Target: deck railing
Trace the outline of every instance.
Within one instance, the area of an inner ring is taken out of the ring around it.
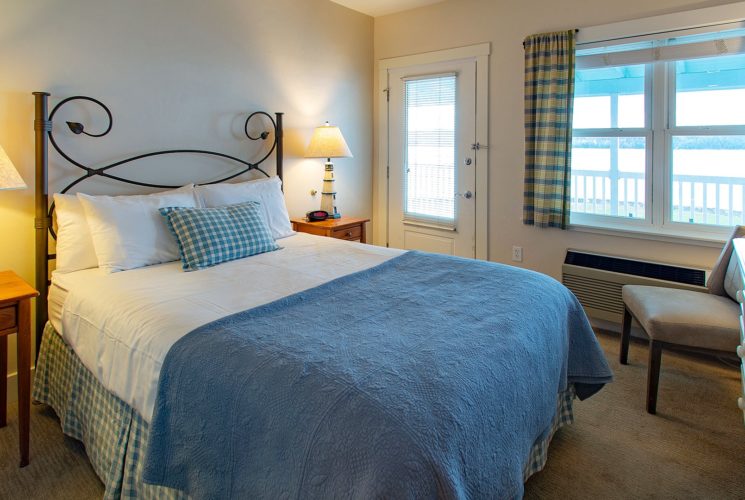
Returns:
[[[672,186],[672,221],[721,225],[745,224],[745,178],[731,177],[687,175],[674,175]],[[584,170],[572,170],[571,206],[572,212],[638,218],[643,218],[645,214],[645,183],[644,174],[631,172],[619,172],[612,175],[608,172],[603,172]]]

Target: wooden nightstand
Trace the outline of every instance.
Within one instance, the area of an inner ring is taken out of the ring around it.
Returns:
[[[370,220],[362,218],[342,217],[338,219],[328,219],[324,221],[309,222],[304,219],[291,219],[295,231],[317,235],[352,241],[358,241],[362,243],[366,243],[366,233],[365,224]]]
[[[3,378],[0,382],[0,427],[4,427],[7,421],[7,336],[17,332],[17,340],[18,388],[20,467],[26,466],[29,461],[29,440],[31,369],[31,336],[30,299],[38,296],[38,292],[11,271],[2,271],[0,275],[0,374]]]

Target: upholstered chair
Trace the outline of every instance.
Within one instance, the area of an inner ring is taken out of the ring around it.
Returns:
[[[731,259],[733,252],[732,239],[745,236],[745,226],[737,226],[725,245],[708,279],[706,292],[701,292],[661,287],[634,285],[626,285],[621,289],[625,308],[623,321],[620,352],[620,364],[627,364],[630,334],[632,319],[636,319],[649,338],[649,356],[647,382],[647,412],[655,415],[662,353],[663,349],[677,346],[716,354],[724,352],[731,354],[739,343],[739,317],[740,309],[736,297],[737,290],[743,287],[735,259]]]

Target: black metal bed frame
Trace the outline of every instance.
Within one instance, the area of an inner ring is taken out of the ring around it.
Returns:
[[[56,259],[56,254],[49,254],[49,236],[56,239],[53,223],[54,203],[49,204],[48,174],[48,143],[52,146],[63,159],[83,171],[82,175],[63,188],[59,193],[65,193],[78,184],[90,178],[103,177],[123,183],[145,187],[162,188],[175,188],[179,186],[143,182],[125,178],[110,172],[113,168],[151,157],[175,154],[193,154],[213,156],[229,160],[242,166],[239,170],[219,179],[206,182],[195,182],[199,184],[213,184],[227,181],[253,170],[257,170],[269,178],[269,174],[259,166],[275,152],[276,174],[282,180],[283,168],[283,113],[277,112],[274,117],[263,111],[257,111],[250,114],[244,124],[244,132],[247,138],[253,141],[267,141],[271,134],[270,130],[262,132],[256,137],[252,136],[248,129],[252,119],[263,116],[271,122],[274,134],[269,150],[258,161],[250,162],[231,155],[214,151],[197,149],[183,149],[161,150],[136,155],[95,168],[76,161],[61,149],[54,137],[53,122],[54,116],[65,104],[75,101],[88,101],[98,106],[107,114],[108,126],[103,132],[97,133],[86,132],[83,124],[78,122],[66,122],[68,129],[77,135],[85,135],[96,138],[105,136],[111,131],[113,124],[113,116],[108,107],[99,100],[86,96],[74,96],[61,100],[48,114],[48,99],[51,95],[46,92],[33,92],[35,99],[35,118],[34,123],[35,139],[35,257],[36,287],[40,294],[36,301],[36,354],[38,358],[43,330],[48,319],[49,261]]]

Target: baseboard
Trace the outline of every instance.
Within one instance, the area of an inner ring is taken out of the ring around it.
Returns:
[[[8,404],[14,403],[18,401],[17,380],[17,372],[15,372],[7,375],[7,400]],[[35,367],[32,367],[31,372],[31,383],[33,387],[33,383],[35,372]]]
[[[621,323],[593,317],[589,317],[591,325],[593,328],[607,332],[616,333],[620,335],[622,327]],[[647,339],[646,335],[640,327],[633,321],[631,329],[631,336],[636,338]]]

